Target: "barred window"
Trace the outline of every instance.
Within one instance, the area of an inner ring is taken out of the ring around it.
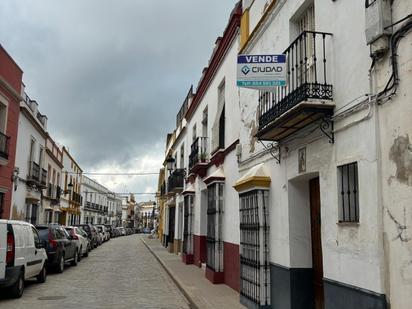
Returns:
[[[184,230],[183,249],[183,253],[188,254],[188,255],[193,254],[193,216],[194,196],[195,195],[191,194],[190,195],[186,195],[184,198]]]
[[[240,285],[241,303],[248,304],[251,302],[260,306],[270,306],[270,280],[269,257],[269,225],[268,190],[253,190],[248,192],[240,194],[240,253],[240,271],[241,281]]]
[[[207,219],[207,266],[216,272],[223,272],[223,251],[222,228],[222,217],[221,213],[223,212],[223,183],[214,183],[207,188],[208,196]]]
[[[349,164],[343,165],[338,167],[338,173],[339,207],[339,222],[359,222],[359,199],[358,176],[358,170],[357,161]]]

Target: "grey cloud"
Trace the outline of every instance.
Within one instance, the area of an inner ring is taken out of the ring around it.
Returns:
[[[202,69],[207,63],[216,37],[222,34],[230,13],[236,1],[200,0],[139,0],[88,0],[44,1],[30,0],[20,1],[2,0],[0,6],[0,40],[23,69],[26,88],[30,95],[38,100],[42,112],[48,114],[50,134],[69,142],[71,150],[84,170],[94,169],[107,163],[116,162],[125,167],[133,166],[134,160],[154,151],[156,143],[163,145],[166,133],[174,128],[176,114],[190,85],[197,84]],[[145,186],[144,179],[135,185]],[[153,186],[153,179],[145,184]]]

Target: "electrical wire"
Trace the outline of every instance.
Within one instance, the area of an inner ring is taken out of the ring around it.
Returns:
[[[113,173],[87,172],[75,172],[63,171],[63,173],[81,175],[101,176],[144,176],[155,175],[159,175],[159,172],[140,172],[132,173]]]

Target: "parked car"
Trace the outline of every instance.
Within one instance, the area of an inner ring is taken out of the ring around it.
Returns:
[[[70,239],[71,238],[64,228],[57,224],[50,224],[48,225],[37,225],[36,228],[38,229],[40,238],[45,245],[46,250],[48,258],[48,267],[55,269],[58,273],[62,273],[64,271],[65,263],[70,262],[72,266],[76,266],[79,260],[77,259],[79,258],[78,251],[79,249],[75,241]]]
[[[32,225],[23,221],[5,220],[0,220],[0,288],[4,288],[8,289],[8,295],[17,298],[22,297],[24,290],[24,280],[35,277],[39,283],[45,283],[47,274],[46,272],[47,258],[46,250],[43,247],[37,229]]]
[[[84,231],[87,233],[87,238],[89,239],[90,245],[90,249],[96,248],[98,245],[98,236],[92,224],[81,224],[79,225],[74,225],[78,227],[79,227]]]
[[[125,236],[126,235],[126,231],[124,227],[120,227],[118,228],[120,235],[121,236]]]
[[[151,232],[150,228],[146,227],[144,228],[143,229],[143,233],[148,234],[152,233]]]
[[[99,232],[103,233],[102,234],[102,241],[105,242],[109,240],[110,238],[110,234],[108,230],[105,226],[106,225],[96,225],[97,229],[98,227]]]
[[[101,230],[102,229],[97,228],[99,227],[95,225],[92,227],[94,228],[97,235],[98,246],[100,246],[103,242],[103,234]]]
[[[108,231],[109,231],[110,237],[111,238],[115,237],[114,234],[114,229],[111,225],[107,224],[105,226]]]
[[[71,237],[72,240],[76,242],[79,248],[78,252],[79,262],[82,256],[87,257],[89,253],[90,249],[89,239],[88,241],[87,234],[79,227],[66,226],[68,227],[64,227]]]
[[[120,233],[119,229],[116,227],[114,228],[113,229],[113,233],[114,237],[117,237],[121,236]]]

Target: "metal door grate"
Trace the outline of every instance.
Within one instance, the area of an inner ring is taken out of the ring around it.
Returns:
[[[193,254],[193,209],[194,195],[188,195],[184,197],[184,234],[183,249],[183,253],[188,254]]]
[[[223,272],[223,252],[222,229],[222,218],[221,214],[223,210],[223,183],[214,183],[208,187],[208,197],[207,220],[207,266],[216,272]]]
[[[259,305],[270,305],[270,280],[269,257],[269,229],[268,194],[268,190],[254,190],[240,195],[240,272],[241,280],[240,295]]]

